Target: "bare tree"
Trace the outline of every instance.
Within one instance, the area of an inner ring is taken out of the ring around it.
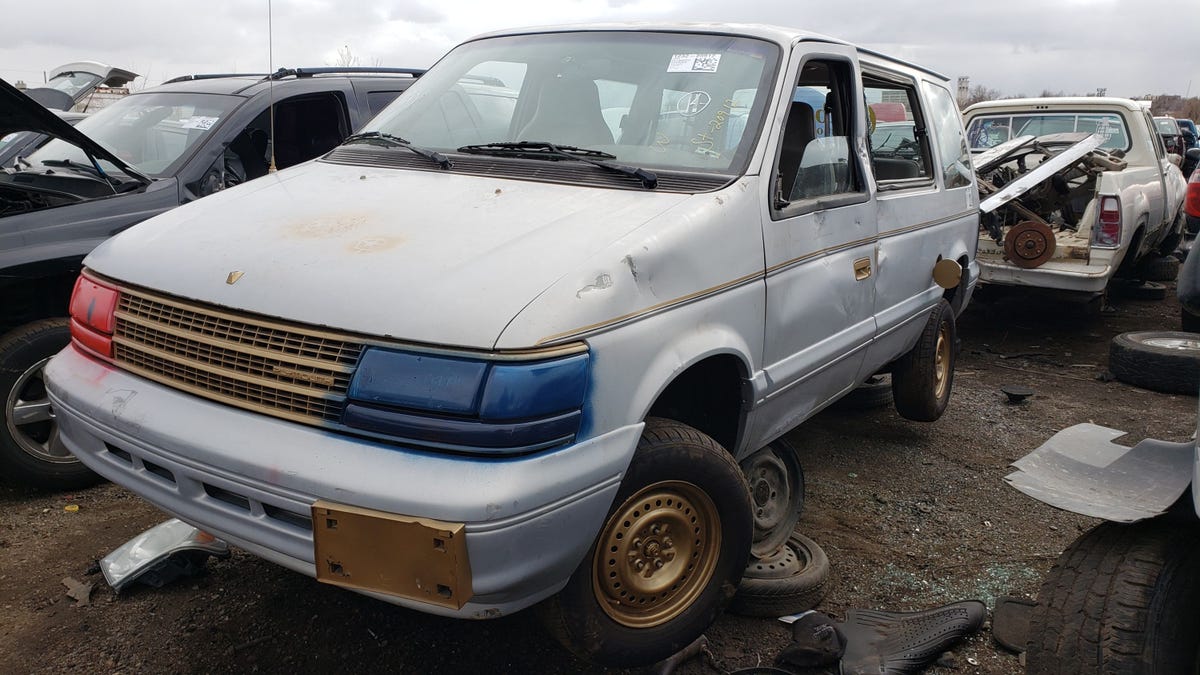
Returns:
[[[983,85],[974,85],[969,90],[962,103],[963,108],[979,102],[994,100],[1001,98],[1001,94],[1000,90],[988,88]]]
[[[360,61],[359,57],[353,53],[349,45],[344,45],[337,50],[337,56],[333,65],[341,67],[351,67],[359,65]]]

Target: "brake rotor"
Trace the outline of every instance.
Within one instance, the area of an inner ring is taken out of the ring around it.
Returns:
[[[1032,221],[1022,221],[1011,228],[1005,237],[1004,243],[1006,258],[1016,266],[1026,269],[1036,268],[1051,259],[1056,249],[1056,242],[1053,231],[1043,223]]]

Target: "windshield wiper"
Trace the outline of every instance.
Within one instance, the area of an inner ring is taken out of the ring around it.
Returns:
[[[435,162],[444,170],[452,168],[453,164],[448,157],[440,153],[413,145],[408,141],[400,136],[378,131],[371,131],[350,135],[341,143],[345,144],[359,142],[385,147],[398,147],[407,149],[416,154]]]
[[[643,168],[605,161],[615,159],[616,156],[605,152],[568,145],[559,145],[542,141],[519,141],[517,142],[497,142],[462,146],[456,151],[471,154],[482,154],[504,156],[517,156],[536,159],[562,159],[585,162],[611,171],[638,178],[645,189],[656,189],[658,180],[656,174]]]

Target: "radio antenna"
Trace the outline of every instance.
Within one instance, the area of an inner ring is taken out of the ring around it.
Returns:
[[[274,74],[273,61],[273,27],[272,4],[271,0],[267,0],[268,8],[268,58],[269,66],[268,70],[269,104],[269,137],[270,141],[268,145],[270,154],[268,173],[277,173],[275,153],[275,115],[273,91]]]

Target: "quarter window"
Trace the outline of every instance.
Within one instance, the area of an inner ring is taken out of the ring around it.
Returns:
[[[957,106],[948,90],[940,86],[925,82],[925,90],[930,103],[930,116],[929,125],[937,139],[939,163],[942,168],[944,187],[948,189],[966,186],[971,184],[970,176],[972,171],[969,158],[969,153]]]

